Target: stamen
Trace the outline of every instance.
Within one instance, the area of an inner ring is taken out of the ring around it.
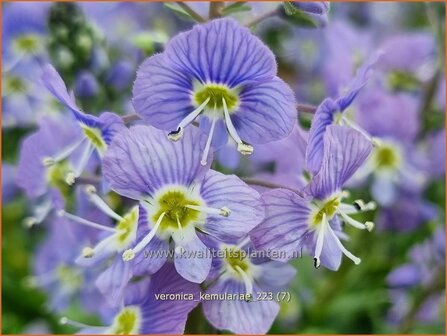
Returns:
[[[320,265],[320,258],[323,246],[325,232],[326,226],[329,226],[326,215],[324,212],[321,225],[317,234],[317,239],[314,256],[314,267],[319,269]]]
[[[26,228],[30,228],[37,224],[39,224],[36,218],[32,216],[28,217],[27,217],[23,220],[23,224]]]
[[[90,201],[99,209],[104,213],[109,216],[118,221],[122,221],[123,217],[119,215],[112,209],[110,207],[103,199],[96,194],[96,188],[92,185],[88,185],[85,190],[87,194]]]
[[[59,323],[62,325],[69,325],[78,328],[101,328],[101,326],[95,326],[89,325],[79,322],[71,320],[64,316],[60,318]]]
[[[178,228],[180,232],[180,239],[183,240],[184,238],[183,230],[178,214],[176,214],[176,217]]]
[[[352,218],[342,211],[338,209],[337,213],[341,215],[345,223],[349,224],[354,227],[358,229],[367,229],[365,225],[365,224],[362,223]]]
[[[204,166],[207,164],[207,159],[210,148],[213,135],[214,132],[217,119],[218,118],[214,118],[212,121],[210,131],[208,135],[208,136],[203,154],[202,153],[201,165]]]
[[[246,291],[246,294],[252,296],[253,294],[253,285],[252,281],[248,275],[241,269],[241,267],[236,265],[235,268],[238,271],[242,278],[243,279]]]
[[[87,246],[82,249],[82,256],[85,258],[92,258],[94,256],[95,252],[93,248]]]
[[[74,222],[91,227],[95,228],[96,229],[110,232],[115,233],[117,232],[115,228],[108,227],[91,221],[85,219],[75,215],[69,213],[64,210],[59,210],[61,211],[58,211],[57,215],[61,217],[65,217],[69,219]]]
[[[88,142],[83,152],[81,157],[78,162],[73,171],[69,172],[66,177],[66,182],[68,185],[72,185],[75,181],[75,179],[79,177],[87,164],[89,159],[91,156],[95,148],[94,147],[91,142]]]
[[[181,127],[178,127],[177,130],[173,131],[172,130],[169,134],[168,132],[168,139],[175,142],[179,140],[183,137],[184,131],[185,130]]]
[[[353,261],[356,265],[360,264],[361,260],[361,259],[355,256],[345,248],[342,244],[339,239],[329,225],[328,229],[330,233],[335,241],[337,245],[343,253],[346,256]]]
[[[65,148],[63,149],[53,157],[47,157],[42,160],[43,165],[48,166],[53,165],[65,159],[77,149],[81,144],[87,140],[87,138],[86,137],[82,137],[82,138],[75,142],[69,145]]]
[[[145,237],[132,249],[128,249],[123,252],[122,257],[123,261],[129,261],[133,259],[134,259],[135,255],[145,248],[153,238],[155,235],[166,213],[167,212],[163,212],[158,219],[155,225]]]
[[[231,211],[229,208],[225,207],[220,208],[220,209],[209,207],[200,206],[192,205],[186,205],[184,206],[190,209],[209,214],[219,215],[225,217],[229,217],[231,213]]]
[[[204,102],[193,111],[186,116],[179,124],[176,130],[171,132],[168,134],[168,138],[172,141],[177,141],[181,139],[183,135],[183,131],[186,126],[193,122],[196,117],[200,114],[208,103],[210,99],[210,97],[208,97]]]
[[[224,98],[222,98],[224,114],[225,121],[227,128],[228,131],[233,140],[237,143],[237,149],[241,154],[245,155],[249,155],[253,153],[254,148],[250,145],[243,142],[239,136],[231,120],[228,110],[226,102]]]

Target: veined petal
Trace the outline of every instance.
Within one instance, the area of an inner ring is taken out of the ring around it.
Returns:
[[[99,117],[101,132],[102,137],[107,144],[110,144],[114,136],[119,132],[125,128],[124,122],[123,122],[122,118],[114,113],[110,112],[103,112]]]
[[[284,289],[288,284],[295,276],[297,272],[295,268],[287,263],[276,261],[269,261],[258,265],[261,271],[260,270],[260,275],[256,279],[256,283],[260,285],[264,290],[277,290]]]
[[[347,91],[344,95],[338,98],[336,102],[338,104],[340,111],[344,111],[347,107],[348,108],[360,91],[367,83],[372,74],[374,65],[375,65],[382,53],[375,53],[367,59],[357,71],[355,77],[351,82]]]
[[[135,110],[141,117],[152,125],[160,129],[169,130],[175,129],[182,119],[194,110],[191,100],[192,84],[192,78],[186,76],[183,72],[177,71],[166,62],[166,58],[162,53],[151,57],[144,62],[139,68],[133,89],[133,103]]]
[[[122,301],[124,293],[124,290],[132,276],[130,264],[123,261],[119,255],[115,257],[115,258],[112,264],[103,271],[99,276],[95,282],[95,284],[102,294],[103,294],[109,305],[116,307],[120,305]]]
[[[208,300],[203,302],[203,307],[205,316],[210,323],[216,328],[230,331],[237,334],[263,334],[267,333],[279,311],[279,305],[274,301],[264,300],[249,302],[242,300]],[[238,281],[230,278],[225,279],[220,279],[206,291],[210,294],[245,294],[246,290],[243,282]],[[255,283],[253,296],[256,298],[256,293],[262,291]]]
[[[175,268],[180,275],[187,280],[196,283],[202,283],[206,278],[210,272],[212,261],[212,256],[205,244],[200,239],[197,235],[194,229],[188,231],[184,230],[182,234],[178,232],[172,236],[175,242],[176,252],[174,259]]]
[[[333,193],[340,190],[347,181],[366,160],[372,149],[370,141],[357,131],[347,127],[332,125],[327,128],[324,137],[324,153],[321,168],[317,175],[315,175],[307,189],[310,194],[320,199],[323,199]]]
[[[255,36],[246,28],[241,26],[237,21],[227,18],[214,20],[205,24],[195,26],[192,30],[179,34],[170,41],[166,47],[165,55],[169,62],[169,66],[198,80],[203,83],[210,82],[225,84],[230,87],[234,87],[252,82],[267,80],[276,75],[277,67],[273,53]]]
[[[191,294],[197,299],[199,294],[200,288],[198,285],[187,281],[180,276],[176,271],[172,263],[167,263],[163,268],[151,277],[150,288],[146,301],[141,305],[143,318],[143,323],[140,332],[143,334],[183,334],[188,314],[198,304],[198,300],[160,300],[156,300],[156,294]]]
[[[298,250],[303,241],[306,236],[308,229],[308,219],[310,215],[310,210],[308,202],[291,191],[284,189],[277,189],[264,193],[262,196],[265,206],[266,211],[264,220],[261,224],[251,231],[250,235],[253,243],[257,249],[266,250],[272,252],[271,259],[285,261],[293,257],[295,252],[298,257]]]
[[[160,188],[168,184],[175,184],[188,186],[208,168],[200,165],[201,149],[204,145],[204,139],[199,135],[198,131],[190,128],[185,130],[183,142],[172,142],[167,139],[165,132],[152,127],[138,125],[121,131],[114,139],[106,152],[103,162],[103,172],[112,189],[124,196],[138,200],[151,195]],[[212,159],[207,161],[211,163]]]
[[[161,239],[160,240],[156,234],[145,247],[143,250],[136,254],[134,259],[128,261],[132,266],[132,272],[134,276],[139,276],[152,274],[156,272],[165,264],[168,255],[169,245],[167,241]],[[140,204],[139,209],[139,213],[137,233],[136,244],[142,240],[150,231],[147,215],[147,211]]]
[[[306,163],[309,170],[315,175],[319,170],[323,159],[324,145],[324,135],[327,127],[333,123],[334,119],[334,115],[338,110],[337,104],[332,99],[328,98],[321,103],[316,112],[312,122],[308,137],[308,144],[306,152]]]
[[[228,217],[218,216],[208,216],[204,228],[206,232],[220,240],[229,242],[236,239],[240,239],[262,221],[264,217],[264,208],[258,192],[248,186],[234,175],[225,175],[217,171],[210,170],[206,175],[202,184],[200,193],[206,204],[210,207],[219,209],[225,207],[230,209],[231,213]]]
[[[274,77],[271,79],[260,83],[244,86],[240,94],[240,105],[236,113],[231,115],[231,119],[240,136],[243,140],[253,144],[264,143],[284,138],[290,134],[296,122],[297,118],[296,104],[293,92],[287,84],[278,77]]]
[[[43,65],[43,71],[41,79],[46,88],[50,91],[59,102],[71,110],[78,121],[90,127],[97,127],[99,122],[98,118],[92,115],[86,114],[79,109],[74,100],[70,95],[64,82],[54,67],[50,64]]]

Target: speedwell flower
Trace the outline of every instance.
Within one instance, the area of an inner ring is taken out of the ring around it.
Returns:
[[[312,122],[308,138],[308,145],[306,155],[307,166],[310,172],[314,174],[320,170],[323,155],[323,151],[324,135],[327,128],[331,124],[336,123],[349,126],[357,130],[372,141],[367,133],[361,129],[344,116],[344,112],[352,103],[360,91],[366,84],[372,72],[372,68],[380,54],[377,54],[372,57],[363,65],[359,68],[354,79],[352,80],[346,93],[337,99],[327,98],[319,105]]]
[[[72,185],[81,174],[89,161],[90,158],[95,150],[101,158],[114,135],[124,127],[121,117],[111,112],[104,112],[98,117],[83,113],[76,104],[73,97],[69,94],[63,80],[52,65],[46,64],[43,68],[43,73],[41,78],[43,83],[59,102],[69,109],[73,114],[79,124],[83,134],[76,140],[55,157],[46,157],[45,164],[50,166],[64,159],[75,150],[82,146],[82,153],[74,167],[66,176],[66,183]]]
[[[61,323],[72,325],[75,327],[81,327],[80,334],[121,334],[125,335],[142,334],[182,334],[184,331],[188,313],[197,306],[199,300],[194,300],[198,297],[200,289],[198,285],[185,280],[176,273],[172,264],[168,263],[158,272],[151,277],[136,282],[130,285],[126,289],[126,295],[119,309],[112,310],[105,319],[105,326],[91,326],[72,321],[65,317],[61,319]],[[187,295],[187,299],[175,299],[177,296],[182,297],[182,295]],[[167,299],[162,298],[167,295]]]
[[[196,230],[203,232],[219,240],[226,241],[240,238],[245,235],[263,219],[264,211],[257,192],[245,185],[240,179],[233,175],[227,176],[200,165],[198,149],[203,149],[205,140],[198,134],[196,129],[189,129],[184,132],[184,141],[177,143],[169,141],[163,131],[151,127],[137,126],[118,134],[109,147],[103,160],[103,172],[112,189],[122,195],[139,201],[146,210],[148,217],[148,233],[134,247],[123,252],[123,259],[128,262],[144,250],[154,237],[167,242],[172,238],[176,247],[174,260],[176,269],[185,279],[199,283],[205,280],[211,267],[211,258],[205,245],[196,234]],[[200,253],[200,255],[189,255],[192,253]],[[166,245],[160,245],[160,250]]]
[[[266,207],[266,219],[252,231],[251,236],[255,247],[264,250],[278,251],[274,259],[283,260],[288,260],[303,246],[307,245],[314,254],[315,267],[320,267],[320,260],[327,268],[336,269],[340,266],[342,252],[357,264],[361,261],[345,248],[339,240],[339,230],[340,220],[357,228],[371,230],[373,226],[372,222],[361,223],[350,216],[363,211],[375,209],[375,204],[371,202],[366,204],[360,200],[356,201],[352,205],[341,202],[347,193],[341,190],[345,183],[363,163],[367,159],[372,147],[371,143],[360,133],[347,127],[333,125],[327,127],[324,137],[324,152],[321,167],[304,191],[304,198],[291,190],[283,189],[277,189],[264,193],[262,197]]]
[[[204,166],[211,143],[216,149],[227,142],[228,134],[237,144],[238,151],[243,154],[251,154],[254,148],[247,143],[258,144],[283,138],[290,133],[296,121],[296,112],[294,96],[290,88],[276,75],[277,67],[273,53],[256,37],[232,19],[219,19],[205,24],[195,26],[192,30],[178,35],[168,43],[164,52],[151,57],[144,62],[139,69],[133,90],[133,101],[136,112],[145,120],[159,129],[170,131],[169,138],[174,141],[181,139],[185,128],[199,118],[201,129],[209,135],[201,160]]]
[[[237,334],[265,334],[270,328],[279,311],[279,305],[275,300],[278,291],[284,290],[296,274],[296,270],[292,266],[285,263],[263,258],[256,257],[255,252],[251,247],[247,246],[248,239],[236,245],[232,244],[210,244],[222,254],[213,260],[213,273],[209,279],[209,284],[204,295],[209,295],[210,299],[203,302],[204,315],[215,328],[222,330],[228,330]],[[227,297],[229,293],[233,297]]]

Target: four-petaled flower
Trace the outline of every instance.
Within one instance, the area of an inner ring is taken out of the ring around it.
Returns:
[[[266,143],[286,137],[291,131],[297,119],[294,95],[286,83],[276,76],[277,66],[273,53],[256,37],[246,28],[240,26],[236,21],[226,18],[195,26],[192,30],[178,35],[168,43],[164,52],[151,57],[144,62],[138,71],[133,90],[133,102],[136,112],[145,120],[159,129],[170,131],[169,138],[175,142],[182,138],[185,128],[200,117],[200,129],[209,135],[201,160],[205,166],[211,143],[216,150],[228,141],[228,134],[237,144],[238,151],[243,154],[250,154],[254,151],[250,144]]]
[[[288,260],[303,246],[308,247],[314,255],[315,267],[320,267],[320,260],[326,267],[335,270],[340,266],[342,252],[357,264],[361,261],[347,250],[340,241],[340,220],[357,228],[370,230],[374,227],[372,222],[361,223],[350,216],[363,211],[372,210],[376,207],[373,201],[366,204],[359,199],[352,204],[343,203],[342,199],[347,196],[342,187],[367,158],[371,151],[372,145],[363,135],[356,131],[343,126],[332,125],[327,127],[324,137],[324,151],[319,169],[301,195],[286,189],[278,189],[266,192],[262,196],[266,209],[266,216],[264,222],[255,228],[251,234],[252,240],[256,248],[263,250],[274,250],[279,251],[277,260]]]

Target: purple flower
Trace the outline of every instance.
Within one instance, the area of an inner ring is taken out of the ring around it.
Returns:
[[[328,21],[328,15],[330,8],[330,1],[326,1],[298,2],[296,1],[291,3],[294,7],[302,11],[308,15],[320,26],[325,26]]]
[[[197,299],[200,289],[198,285],[185,280],[177,274],[172,264],[167,263],[161,270],[148,279],[144,279],[130,285],[126,289],[126,293],[124,301],[120,308],[112,312],[106,322],[108,326],[88,326],[80,330],[80,334],[183,334],[188,314],[198,303]],[[79,324],[63,317],[62,322],[79,326]],[[188,295],[188,297],[182,299],[182,295]],[[194,297],[191,301],[190,296]]]
[[[306,154],[306,160],[308,169],[315,175],[320,169],[324,150],[323,145],[324,139],[324,135],[328,126],[336,122],[345,124],[354,128],[361,132],[365,137],[370,138],[367,134],[357,127],[344,116],[344,111],[349,107],[360,91],[366,84],[371,74],[372,68],[377,59],[377,54],[366,62],[357,72],[356,76],[352,81],[346,94],[335,100],[331,98],[326,98],[319,106],[312,121],[311,127],[309,132],[307,149]]]
[[[206,164],[206,159],[211,143],[217,149],[227,142],[228,134],[237,143],[238,151],[244,154],[251,154],[254,148],[246,142],[255,144],[264,143],[286,137],[291,131],[296,120],[295,102],[293,92],[283,81],[276,76],[277,68],[274,56],[268,48],[247,29],[242,27],[233,19],[220,19],[201,25],[196,25],[192,30],[178,35],[171,40],[163,53],[151,57],[144,62],[139,69],[133,90],[133,102],[137,113],[145,120],[157,128],[170,131],[169,138],[175,142],[182,137],[185,128],[199,117],[201,130],[208,134],[208,140],[202,158],[202,164]]]
[[[215,328],[222,330],[228,330],[237,334],[265,334],[270,328],[279,311],[279,305],[274,299],[277,292],[284,289],[296,274],[296,270],[288,264],[263,258],[255,258],[254,250],[243,246],[245,241],[238,245],[226,244],[220,244],[212,246],[223,255],[213,260],[214,275],[208,279],[210,284],[204,295],[209,295],[211,299],[203,302],[204,315]],[[273,293],[271,298],[262,298],[263,293]],[[232,299],[224,297],[229,295],[233,295]]]
[[[419,115],[419,101],[407,93],[392,94],[388,93],[379,84],[366,89],[358,101],[357,124],[371,136],[375,145],[369,160],[355,176],[353,180],[363,180],[372,175],[373,179],[371,190],[374,199],[383,206],[391,206],[397,201],[400,193],[408,193],[417,194],[425,186],[427,179],[424,168],[433,163],[426,162],[426,158],[415,148],[414,142],[420,128]]]
[[[75,259],[84,245],[95,238],[96,232],[86,227],[82,227],[73,225],[66,219],[53,216],[49,222],[49,232],[47,237],[37,251],[34,267],[34,275],[29,279],[31,284],[38,286],[51,294],[51,308],[60,311],[65,310],[74,298],[80,298],[81,302],[82,308],[90,312],[97,311],[98,307],[98,301],[102,300],[102,294],[96,289],[92,280],[97,276],[97,271],[90,269],[83,269],[75,264]],[[95,220],[107,225],[108,221],[101,214],[95,213],[91,208],[79,209],[82,214],[91,220]]]
[[[412,192],[402,190],[395,193],[393,202],[388,206],[381,206],[377,219],[377,226],[382,229],[394,231],[408,232],[414,230],[427,221],[435,219],[439,216],[438,211],[434,205],[424,200],[422,191]],[[382,190],[377,186],[381,186],[375,181],[376,186],[373,190],[373,194],[380,195],[380,191],[389,193],[387,184]],[[379,195],[379,200],[383,201],[384,197]]]
[[[98,82],[92,73],[88,71],[82,71],[77,77],[75,85],[75,92],[79,97],[84,98],[90,98],[98,94],[99,88]]]
[[[326,58],[323,67],[324,79],[325,85],[330,97],[340,96],[344,89],[349,86],[355,76],[359,66],[366,61],[372,50],[372,40],[369,32],[366,32],[357,27],[350,25],[343,21],[331,22],[331,28],[325,30],[327,46],[326,54],[331,56]]]
[[[326,267],[335,270],[340,266],[342,252],[357,264],[361,261],[347,250],[340,241],[340,220],[357,228],[371,230],[373,226],[372,222],[361,223],[350,216],[357,213],[374,209],[376,205],[372,202],[366,204],[360,200],[355,201],[352,205],[343,203],[342,199],[348,195],[341,190],[344,184],[366,160],[372,148],[371,143],[360,133],[347,127],[331,125],[327,127],[324,137],[323,147],[324,151],[320,168],[304,191],[302,196],[293,191],[285,189],[277,189],[267,192],[262,195],[266,209],[266,216],[264,221],[252,231],[251,238],[256,248],[263,250],[272,250],[278,252],[277,260],[287,260],[293,257],[301,247],[306,246],[310,249],[314,256],[315,266],[319,267],[321,261]]]
[[[52,65],[46,64],[43,68],[43,73],[41,78],[43,83],[59,102],[71,111],[78,122],[83,132],[81,139],[68,148],[66,148],[65,156],[61,156],[56,158],[49,158],[48,163],[58,162],[56,161],[63,159],[78,147],[82,146],[82,154],[72,171],[70,171],[66,178],[67,184],[73,184],[75,179],[79,177],[86,166],[94,150],[102,157],[108,145],[115,134],[125,127],[122,120],[117,114],[109,112],[104,112],[98,117],[83,113],[77,106],[73,98],[68,92],[64,82]]]
[[[445,227],[438,227],[432,236],[421,244],[414,246],[411,250],[409,256],[409,262],[394,269],[389,275],[387,279],[388,284],[391,289],[390,294],[393,304],[389,312],[389,318],[391,323],[398,323],[410,313],[412,308],[411,303],[412,289],[417,287],[430,290],[431,295],[424,298],[416,312],[415,319],[420,322],[425,323],[429,322],[433,324],[438,321],[442,321],[444,315],[442,311],[445,304],[445,288],[444,284],[445,266]]]
[[[46,117],[41,119],[39,129],[24,140],[21,146],[19,160],[17,170],[17,183],[26,193],[29,198],[36,198],[45,194],[52,188],[63,189],[65,182],[65,178],[76,162],[66,159],[75,152],[75,145],[80,142],[81,134],[74,121],[68,117]]]
[[[175,245],[175,268],[186,279],[200,284],[207,276],[211,266],[211,259],[206,256],[199,258],[188,257],[188,253],[206,253],[207,248],[197,235],[196,230],[203,232],[219,240],[225,241],[241,238],[262,220],[264,211],[257,192],[247,186],[234,175],[228,176],[201,166],[198,159],[200,155],[197,150],[203,148],[205,140],[193,129],[184,131],[184,141],[177,143],[169,141],[163,131],[150,127],[136,126],[117,135],[106,153],[103,162],[103,172],[112,189],[122,195],[139,201],[147,212],[148,218],[147,233],[135,247],[123,252],[123,260],[129,261],[142,252],[154,238],[166,242],[159,246],[158,250],[165,250],[171,236]]]
[[[119,61],[113,65],[107,75],[106,81],[108,85],[112,86],[114,88],[119,91],[121,91],[128,87],[134,78],[135,68],[134,64],[128,61]]]
[[[384,52],[378,63],[378,68],[388,72],[395,71],[411,73],[424,80],[431,78],[426,74],[433,74],[437,51],[436,50],[436,42],[434,36],[426,33],[416,32],[418,33],[407,33],[393,36],[388,38],[382,43],[381,48]]]

